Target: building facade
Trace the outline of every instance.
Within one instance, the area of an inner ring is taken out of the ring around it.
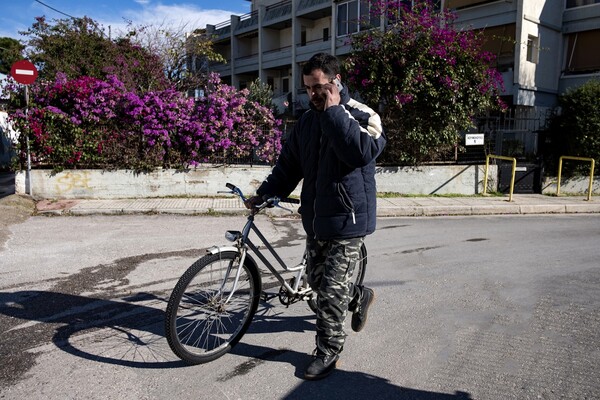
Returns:
[[[591,79],[600,77],[600,0],[437,0],[437,6],[454,10],[458,17],[455,24],[462,29],[483,29],[487,39],[484,49],[496,54],[497,67],[504,79],[504,99],[514,109],[546,109],[555,106],[558,95]],[[214,48],[227,60],[226,64],[210,64],[209,69],[220,74],[224,81],[240,89],[257,78],[271,86],[280,110],[286,105],[294,110],[306,109],[308,100],[302,88],[301,65],[317,52],[324,51],[342,57],[350,51],[348,37],[362,28],[357,20],[369,14],[370,0],[252,0],[251,12],[240,16],[232,15],[229,21],[205,27],[214,38]],[[385,21],[371,21],[371,26],[384,27]]]

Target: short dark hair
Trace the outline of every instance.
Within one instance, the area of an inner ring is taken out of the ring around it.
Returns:
[[[311,57],[307,63],[305,63],[302,69],[302,75],[310,75],[314,70],[318,69],[322,70],[324,74],[331,78],[340,73],[340,65],[338,59],[334,56],[327,53],[317,53]]]

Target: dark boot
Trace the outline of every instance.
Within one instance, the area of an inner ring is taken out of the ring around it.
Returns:
[[[361,294],[361,298],[356,307],[353,313],[351,323],[351,328],[356,332],[360,332],[364,327],[367,321],[368,310],[375,298],[375,294],[373,290],[367,287],[362,287]]]
[[[311,362],[306,369],[304,377],[308,380],[317,380],[322,379],[328,376],[336,367],[339,355],[327,355],[322,353],[317,350]]]

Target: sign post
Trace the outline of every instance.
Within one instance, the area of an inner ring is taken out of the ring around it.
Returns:
[[[38,71],[34,64],[27,60],[21,60],[14,63],[11,67],[11,76],[19,83],[25,85],[25,102],[26,106],[25,111],[25,115],[28,116],[28,108],[29,100],[28,85],[33,83],[36,79],[38,75]],[[31,178],[31,159],[29,145],[29,135],[26,133],[27,166],[26,179],[26,191],[31,196],[33,196]]]

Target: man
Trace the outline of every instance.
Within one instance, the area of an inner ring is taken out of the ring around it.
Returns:
[[[300,212],[307,237],[308,262],[307,266],[308,280],[317,297],[316,348],[314,357],[305,372],[305,378],[312,380],[324,378],[334,370],[345,341],[344,322],[348,311],[353,311],[351,328],[357,332],[362,330],[367,319],[368,309],[374,299],[374,292],[370,288],[353,286],[350,282],[354,267],[358,261],[364,237],[375,230],[376,214],[375,160],[384,147],[386,140],[383,134],[380,117],[370,108],[349,97],[347,88],[342,85],[338,60],[332,55],[320,53],[313,56],[303,67],[303,83],[310,99],[310,109],[302,115],[286,143],[271,173],[257,190],[257,195],[248,200],[246,206],[251,208],[263,202],[263,196],[274,195],[286,198],[303,179]]]

